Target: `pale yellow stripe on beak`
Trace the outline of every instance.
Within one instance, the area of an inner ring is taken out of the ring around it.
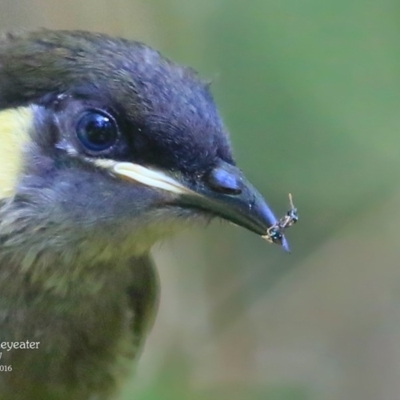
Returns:
[[[144,185],[176,194],[184,195],[185,194],[197,195],[197,194],[164,172],[162,171],[156,170],[136,164],[127,162],[120,162],[104,159],[99,159],[94,162],[97,166],[107,169],[115,175]]]
[[[1,110],[0,113],[0,199],[10,197],[14,194],[19,174],[23,164],[23,147],[29,140],[29,135],[28,133],[33,121],[33,110],[29,107]]]

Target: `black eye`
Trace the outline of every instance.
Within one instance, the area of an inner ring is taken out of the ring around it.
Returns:
[[[118,127],[115,120],[109,115],[97,110],[93,110],[85,113],[78,122],[76,131],[78,139],[87,150],[94,152],[100,152],[108,149],[116,143],[119,133]]]

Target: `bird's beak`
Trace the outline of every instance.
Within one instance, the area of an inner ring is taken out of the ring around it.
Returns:
[[[226,163],[221,163],[218,167],[214,168],[208,175],[206,179],[196,183],[193,190],[197,195],[182,194],[180,201],[183,205],[200,209],[214,214],[237,225],[241,226],[261,236],[266,236],[268,229],[273,225],[277,224],[278,220],[269,206],[263,197],[255,187],[247,180],[242,172],[237,168]],[[285,250],[289,252],[289,245],[283,234],[280,243]]]
[[[115,175],[155,188],[175,194],[173,203],[186,208],[198,209],[217,216],[243,227],[261,236],[267,235],[268,228],[276,224],[278,220],[262,196],[247,180],[244,175],[238,168],[223,162],[209,173],[205,178],[193,183],[187,183],[162,171],[151,169],[134,163],[103,160],[97,160],[98,165],[112,171]],[[289,252],[289,246],[286,239],[282,234],[281,244],[284,249]]]

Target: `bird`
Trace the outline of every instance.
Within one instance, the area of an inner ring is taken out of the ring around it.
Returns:
[[[150,254],[154,243],[195,223],[206,223],[216,217],[245,228],[262,237],[280,224],[269,205],[236,165],[228,132],[211,94],[209,82],[203,80],[195,70],[174,62],[143,43],[85,31],[41,30],[3,34],[0,40],[0,380],[0,398],[6,400],[109,400],[117,393],[131,366],[139,357],[155,317],[159,300],[159,280]],[[278,228],[271,240],[288,249],[287,241]]]

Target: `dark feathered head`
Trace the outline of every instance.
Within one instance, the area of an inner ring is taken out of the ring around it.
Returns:
[[[260,195],[247,181],[234,162],[228,137],[207,85],[192,70],[175,64],[143,44],[86,32],[44,31],[5,37],[0,43],[0,111],[0,133],[2,142],[6,144],[0,151],[1,160],[0,197],[13,200],[19,210],[18,219],[34,215],[37,226],[52,226],[54,235],[105,236],[122,240],[129,237],[129,247],[143,252],[162,234],[170,230],[173,221],[179,221],[195,215],[219,216],[264,236],[276,219]]]

